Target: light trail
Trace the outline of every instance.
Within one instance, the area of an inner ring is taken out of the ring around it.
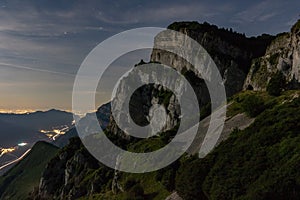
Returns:
[[[0,167],[0,171],[1,170],[9,166],[10,165],[11,165],[23,159],[31,150],[32,149],[28,149],[25,153],[18,158]]]
[[[29,144],[25,142],[21,142],[23,143],[19,143],[17,146],[13,147],[7,148],[0,147],[0,158],[6,154],[13,154],[11,153],[19,149],[19,147],[23,147]]]

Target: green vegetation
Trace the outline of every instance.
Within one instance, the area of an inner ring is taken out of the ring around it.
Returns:
[[[255,65],[254,72],[252,75],[252,80],[258,85],[262,88],[265,88],[267,84],[268,78],[268,77],[272,76],[272,73],[268,71],[267,66],[267,64],[261,59],[257,59],[254,64]]]
[[[171,96],[172,98],[173,92],[167,89],[165,90],[160,90],[157,96],[159,99],[160,100],[159,103],[165,106],[166,108],[169,104]]]
[[[201,119],[203,119],[207,117],[211,114],[211,105],[212,107],[211,103],[209,103],[205,105],[200,109],[200,115]]]
[[[72,138],[69,145],[60,150],[58,154],[49,162],[46,169],[43,173],[43,178],[48,181],[53,190],[51,194],[58,194],[63,187],[66,193],[72,189],[82,192],[77,194],[78,199],[116,199],[120,200],[137,199],[152,199],[157,200],[164,199],[175,190],[186,200],[196,199],[296,199],[300,194],[300,177],[299,168],[300,158],[299,154],[300,150],[299,144],[300,140],[299,130],[300,122],[300,104],[299,91],[284,91],[280,97],[272,96],[265,92],[246,91],[233,96],[229,101],[228,113],[232,116],[238,113],[245,112],[257,118],[250,127],[242,131],[235,129],[227,140],[221,143],[216,149],[203,159],[199,159],[197,155],[193,156],[185,155],[170,166],[154,172],[141,174],[119,173],[118,182],[124,191],[113,193],[111,189],[114,171],[95,160],[85,149],[78,138]],[[133,152],[146,152],[156,150],[167,144],[177,131],[176,126],[174,129],[151,138],[126,142],[119,138],[116,143],[123,143],[123,148]],[[34,184],[27,178],[22,179],[30,170],[25,167],[27,173],[23,174],[19,171],[24,162],[28,164],[27,159],[37,159],[31,154],[9,173],[12,178],[16,173],[20,174],[6,188],[5,192],[9,192],[12,199],[26,195],[38,184],[39,173]],[[64,185],[63,176],[65,168],[71,166],[72,171],[67,186]],[[110,140],[115,140],[117,136],[107,133]],[[30,161],[30,168],[36,170],[32,165]],[[17,194],[15,188],[21,188]],[[56,147],[48,146],[52,148],[57,152]],[[31,153],[36,152],[36,146]],[[39,159],[46,157],[39,155]],[[51,152],[42,150],[38,152]],[[59,159],[65,155],[64,160]],[[10,177],[4,177],[7,181]],[[94,193],[90,193],[92,187]],[[9,186],[14,183],[14,187]]]
[[[234,45],[249,52],[253,52],[254,53],[254,57],[258,57],[263,55],[265,52],[266,47],[269,45],[274,38],[275,37],[267,34],[262,34],[261,36],[248,38],[244,34],[238,33],[232,30],[233,29],[218,28],[217,26],[209,24],[210,23],[205,22],[201,24],[195,21],[192,22],[175,22],[168,26],[168,30],[169,29],[177,31],[187,30],[191,32],[204,33],[209,33],[210,38],[221,38],[221,40],[227,42],[232,45]],[[207,49],[210,54],[215,55],[208,49]]]
[[[143,153],[155,151],[161,148],[165,145],[164,141],[159,137],[152,137],[148,139],[142,139],[134,143],[129,145],[128,148],[129,151],[139,153]]]
[[[265,99],[266,110],[259,114],[253,124],[248,128],[242,131],[235,130],[229,138],[229,139],[221,143],[215,150],[202,160],[196,159],[181,165],[176,180],[176,189],[184,199],[195,199],[195,194],[206,199],[299,199],[300,193],[300,174],[299,170],[300,156],[300,148],[299,144],[300,140],[299,130],[300,124],[300,98],[297,96],[298,92],[290,91],[279,97],[272,97],[258,93],[259,98]],[[243,96],[248,95],[250,93],[241,95]]]
[[[127,199],[129,200],[134,199],[138,200],[139,199],[143,200],[144,198],[144,190],[142,186],[140,185],[142,184],[137,183],[139,184],[134,185],[133,187],[129,189],[128,194],[128,195]]]
[[[300,125],[300,106],[299,91],[286,91],[280,97],[271,96],[266,92],[245,91],[234,96],[230,99],[229,111],[233,116],[237,113],[246,112],[250,115],[256,117],[256,121],[247,129],[242,131],[235,129],[232,133],[229,139],[221,143],[213,152],[203,159],[200,159],[196,156],[184,156],[174,164],[168,167],[155,172],[143,174],[135,174],[121,173],[120,183],[125,191],[114,195],[109,191],[102,194],[100,199],[105,197],[109,200],[112,196],[116,199],[162,199],[175,190],[186,200],[193,199],[285,199],[284,197],[291,199],[295,199],[299,196],[300,178],[300,173],[296,170],[299,165],[299,158],[298,154],[300,137],[297,133]],[[140,141],[136,143],[131,143],[127,148],[135,152],[141,152],[147,150],[151,151],[165,144],[169,140],[163,139],[163,133],[162,136]],[[137,190],[132,191],[132,188],[136,186]],[[279,188],[283,186],[284,189]]]
[[[270,80],[267,86],[267,92],[271,95],[275,96],[279,96],[284,88],[285,84],[285,79],[283,74],[281,73],[283,72],[278,71]]]
[[[233,117],[237,114],[245,112],[245,110],[244,105],[247,103],[244,103],[245,100],[254,96],[257,96],[253,98],[264,100],[263,101],[264,103],[264,109],[269,109],[275,106],[275,105],[282,104],[286,102],[292,101],[294,97],[299,95],[299,91],[295,90],[290,90],[282,92],[281,96],[274,96],[270,95],[266,92],[245,91],[239,93],[228,99],[228,104],[227,111],[226,115],[229,117]]]
[[[229,105],[227,108],[227,113],[225,114],[229,117],[233,117],[237,114],[245,112],[248,116],[253,117],[254,117],[263,111],[266,107],[265,102],[269,102],[273,97],[269,95],[265,92],[260,92],[248,91],[244,91],[228,99]]]
[[[242,108],[245,113],[250,117],[255,117],[259,114],[265,109],[264,102],[262,98],[256,95],[250,95],[245,97],[242,103]]]
[[[269,61],[271,65],[276,65],[278,62],[279,57],[279,53],[274,53],[276,54],[272,54],[270,57]]]
[[[52,145],[45,142],[37,142],[34,146],[29,154],[8,172],[0,178],[0,194],[2,194],[1,199],[10,199],[14,200],[27,199],[32,191],[37,187],[38,187],[41,175],[47,164],[54,156],[58,152],[58,148]]]

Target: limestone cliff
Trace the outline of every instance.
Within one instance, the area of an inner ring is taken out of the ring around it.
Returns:
[[[90,155],[88,151],[83,146],[79,138],[72,138],[69,144],[58,153],[47,165],[41,177],[39,187],[37,191],[34,191],[32,195],[33,199],[77,199],[83,196],[88,196],[94,193],[98,193],[110,186],[109,180],[113,179],[113,170],[106,168]]]
[[[291,32],[279,34],[276,37],[268,47],[265,55],[259,58],[253,60],[249,73],[244,84],[244,89],[266,90],[267,85],[271,78],[276,72],[280,71],[284,76],[286,80],[287,85],[287,89],[292,89],[299,88],[300,78],[300,20],[292,27]]]
[[[199,43],[209,54],[216,64],[224,80],[227,96],[231,96],[236,93],[242,90],[243,85],[251,64],[252,59],[262,56],[265,52],[267,46],[274,37],[267,35],[256,37],[247,38],[245,35],[234,32],[231,30],[221,29],[216,26],[208,24],[209,23],[200,24],[196,22],[175,22],[167,28],[184,33]],[[193,66],[177,56],[167,52],[163,52],[159,49],[155,49],[156,44],[165,39],[159,35],[155,38],[154,49],[151,56],[151,61],[162,63],[175,68],[179,71],[193,70]],[[196,74],[197,77],[201,78],[200,74]],[[190,44],[181,44],[185,46]],[[175,43],[178,41],[174,40]]]
[[[185,34],[189,36],[203,46],[217,65],[224,82],[227,96],[231,96],[242,90],[245,79],[250,68],[252,59],[264,55],[267,46],[271,41],[273,37],[268,35],[256,37],[248,38],[244,35],[229,30],[221,29],[216,26],[207,23],[201,24],[194,22],[177,22],[170,25],[168,28]],[[179,112],[180,108],[174,94],[163,87],[158,85],[143,87],[136,91],[132,98],[131,104],[131,111],[130,115],[134,117],[139,125],[147,125],[148,121],[149,110],[154,103],[164,104],[167,114],[167,121],[163,131],[169,130],[175,127],[178,123],[180,114]],[[166,52],[156,48],[163,40],[171,40],[171,45],[178,46],[178,41],[173,38],[164,38],[165,34],[158,34],[155,38],[153,51],[151,57],[150,62],[157,63],[161,63],[174,68],[183,74],[193,87],[197,96],[200,108],[210,102],[209,94],[204,81],[200,74],[196,73],[192,65],[182,58],[169,52]],[[124,136],[112,117],[107,130],[113,133]],[[121,96],[126,96],[129,90],[128,86],[121,81],[117,93]],[[129,114],[120,112],[114,117],[121,118],[123,114],[128,115]],[[128,105],[118,105],[120,108]],[[190,46],[187,42],[185,45]]]

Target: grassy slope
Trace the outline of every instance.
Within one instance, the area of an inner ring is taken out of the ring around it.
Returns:
[[[300,122],[300,100],[299,95],[300,91],[288,91],[277,97],[268,96],[265,92],[252,92],[248,91],[239,94],[233,97],[233,102],[229,108],[229,114],[243,110],[243,101],[247,96],[252,95],[264,99],[264,110],[256,118],[255,122],[248,128],[242,131],[235,130],[232,135],[205,158],[202,160],[197,159],[182,165],[181,170],[177,179],[177,189],[182,196],[186,199],[192,199],[196,197],[195,195],[210,199],[299,199],[300,193],[300,174],[299,170],[300,164],[300,136],[299,132]]]
[[[154,171],[153,173],[139,174],[124,174],[121,181],[121,185],[124,185],[126,179],[134,178],[136,181],[140,183],[143,188],[145,193],[143,197],[143,199],[159,200],[164,199],[171,194],[168,192],[164,185],[156,180],[155,181],[156,174]],[[116,194],[113,194],[110,190],[105,193],[100,194],[96,194],[91,197],[88,198],[90,199],[97,200],[101,200],[105,199],[110,200],[114,199],[117,200],[125,200],[134,199],[134,198],[129,196],[127,191]],[[82,200],[86,199],[86,197],[83,197]]]
[[[0,179],[0,193],[2,193],[1,199],[18,199],[18,200],[27,198],[29,193],[33,191],[34,188],[38,186],[42,171],[43,171],[48,161],[58,152],[58,148],[52,145],[45,142],[37,142],[34,146],[29,154],[21,161],[9,171],[4,175]]]
[[[294,183],[289,184],[289,181],[294,181],[293,176],[298,177],[297,168],[299,161],[299,147],[299,137],[297,134],[297,127],[299,127],[300,105],[292,103],[299,96],[300,91],[288,91],[277,97],[270,96],[265,92],[261,92],[246,91],[238,94],[230,99],[230,105],[228,108],[228,115],[233,116],[238,113],[244,112],[243,103],[246,98],[253,95],[262,99],[264,103],[264,110],[256,118],[256,122],[247,129],[243,131],[235,131],[229,139],[224,142],[203,160],[196,158],[195,160],[184,157],[180,160],[181,166],[180,170],[175,169],[178,175],[176,178],[177,190],[187,192],[190,190],[196,199],[202,195],[207,195],[214,199],[230,199],[235,198],[239,199],[260,198],[256,194],[266,197],[266,192],[274,192],[271,188],[276,188],[280,193],[280,189],[276,186],[284,186],[286,191],[288,186],[293,186]],[[46,160],[39,160],[46,157],[46,155],[41,156],[39,152],[47,152],[53,156],[58,149],[42,142],[39,147],[35,147],[38,151],[34,151],[14,168],[4,180],[7,180],[16,174],[17,176],[7,188],[5,192],[15,195],[8,199],[23,199],[38,183],[40,174],[45,165]],[[172,175],[172,167],[164,170],[151,173],[141,174],[135,174],[121,173],[119,182],[123,187],[128,179],[134,179],[141,185],[144,190],[143,199],[163,199],[171,193],[174,189],[167,189],[166,184],[174,179],[176,173]],[[111,189],[111,183],[107,182],[104,191],[88,198],[91,199],[133,199],[128,190],[123,193],[112,194]],[[132,144],[128,148],[132,151],[144,151],[145,149],[151,151],[160,147],[164,143],[158,138],[153,138],[145,143],[142,141]],[[22,169],[26,169],[26,174],[22,173]],[[0,188],[4,179],[0,179]],[[27,160],[33,160],[29,164]],[[90,179],[87,174],[86,180]],[[189,159],[185,163],[184,159]],[[82,197],[82,199],[87,199],[87,197]],[[158,178],[162,175],[163,179]],[[298,188],[292,188],[293,191]]]
[[[179,175],[183,172],[179,171],[187,167],[186,175],[183,176],[184,180],[183,187],[187,188],[190,186],[195,187],[190,190],[195,194],[191,199],[199,198],[203,194],[194,192],[202,190],[196,184],[203,184],[204,192],[211,197],[217,199],[223,196],[217,196],[221,193],[228,195],[232,199],[231,193],[235,193],[234,188],[241,186],[236,185],[241,175],[245,180],[245,189],[251,192],[244,194],[246,196],[253,195],[253,192],[260,188],[253,188],[252,180],[247,179],[249,173],[254,172],[248,168],[255,168],[259,175],[260,171],[254,167],[259,166],[259,160],[255,160],[250,164],[241,152],[244,147],[251,152],[253,149],[253,159],[259,156],[260,149],[255,152],[257,142],[265,140],[264,135],[264,127],[268,127],[269,119],[272,119],[276,110],[288,110],[287,106],[296,96],[300,94],[300,91],[289,91],[285,92],[279,97],[270,96],[265,92],[244,91],[236,95],[229,100],[230,104],[228,108],[228,113],[229,117],[244,112],[244,100],[251,96],[255,96],[262,99],[264,103],[264,110],[257,117],[258,121],[247,130],[247,133],[254,130],[258,133],[251,139],[245,139],[244,132],[234,132],[231,138],[215,150],[207,159],[207,165],[203,165],[201,160],[196,157],[194,161],[187,158],[183,157],[180,162],[182,166],[180,170],[176,170]],[[173,180],[167,177],[172,167],[164,171],[160,171],[143,174],[135,174],[121,173],[119,182],[123,187],[128,179],[134,179],[143,187],[145,194],[142,199],[164,199],[173,191],[166,188],[166,181]],[[153,138],[146,141],[142,141],[132,144],[128,147],[130,151],[139,152],[156,150],[165,144],[158,138]],[[134,199],[128,190],[117,194],[113,194],[109,186],[103,193],[93,195],[88,199],[115,199],[119,200]],[[287,118],[286,115],[274,122],[276,127]],[[273,151],[277,146],[273,147],[273,144],[268,144],[265,151]],[[201,171],[207,167],[212,169],[210,173]],[[199,174],[205,174],[204,179],[196,174],[198,169]],[[165,180],[157,180],[160,175],[165,176]],[[189,168],[196,161],[195,168]],[[192,184],[193,178],[196,178],[195,185]],[[234,164],[228,162],[227,158],[233,161]],[[219,179],[214,176],[214,174],[220,174],[216,177],[223,177]],[[184,159],[189,159],[185,164],[183,161]],[[269,137],[271,137],[273,132],[269,132]],[[260,183],[264,188],[266,183]],[[297,110],[297,106],[290,111]],[[266,168],[265,173],[268,173],[268,168]],[[295,148],[292,145],[288,148]],[[241,170],[239,165],[244,167]],[[282,174],[287,173],[282,171]],[[176,181],[179,182],[179,177]],[[86,197],[81,198],[86,200]],[[253,140],[257,137],[257,140]],[[224,176],[223,172],[226,172]],[[224,156],[225,160],[222,159]],[[175,174],[170,176],[175,176]],[[224,186],[219,186],[224,184]]]
[[[119,183],[123,188],[128,179],[133,179],[142,186],[144,190],[144,194],[142,198],[148,200],[146,199],[156,200],[165,199],[170,193],[163,184],[162,182],[157,180],[158,172],[153,172],[149,173],[139,174],[124,173],[120,173],[120,178]],[[146,141],[143,140],[139,142],[129,145],[129,150],[134,152],[138,152],[151,151],[156,150],[164,146],[163,142],[159,138],[155,137]],[[89,197],[88,199],[98,200],[107,199],[112,200],[110,199],[122,200],[135,199],[128,193],[131,193],[127,190],[123,191],[125,192],[120,192],[116,194],[112,194],[111,187],[108,187],[103,193],[94,195]],[[87,199],[87,197],[82,197],[81,200]]]

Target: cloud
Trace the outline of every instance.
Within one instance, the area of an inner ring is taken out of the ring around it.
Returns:
[[[220,2],[217,4],[210,4],[206,2],[192,1],[187,2],[175,1],[170,2],[168,1],[160,4],[155,3],[149,3],[145,6],[136,6],[131,8],[127,7],[120,12],[116,11],[112,13],[110,12],[100,12],[96,18],[106,23],[119,24],[158,24],[169,23],[176,20],[188,20],[207,19],[212,18],[218,15],[223,14],[232,10],[232,7]]]
[[[8,63],[4,63],[0,62],[0,66],[10,67],[19,69],[28,70],[40,72],[43,72],[53,74],[57,74],[65,76],[70,76],[75,77],[75,74],[71,74],[57,71],[53,71],[49,70],[41,69],[31,67],[27,67],[22,65],[17,65]]]
[[[258,21],[265,21],[279,14],[280,12],[280,10],[278,8],[278,2],[276,1],[265,0],[248,8],[245,10],[238,13],[233,17],[232,22],[241,23],[250,23]]]

